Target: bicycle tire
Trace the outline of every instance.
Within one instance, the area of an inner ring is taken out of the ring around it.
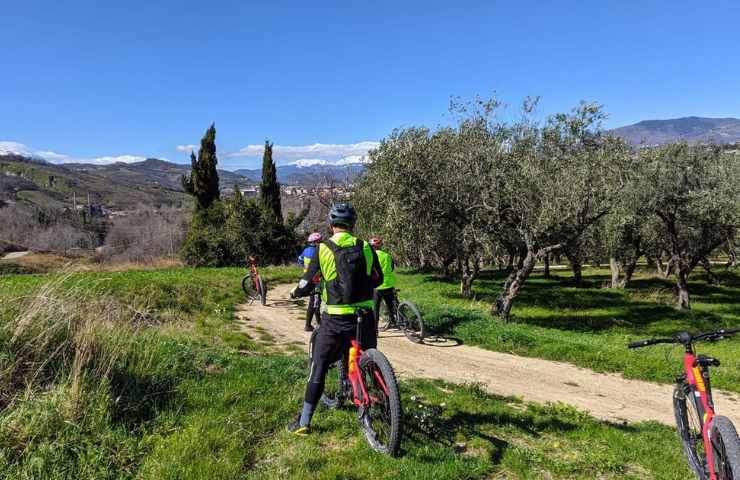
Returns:
[[[259,275],[257,277],[258,295],[261,303],[264,307],[266,305],[267,297],[267,284],[265,280]]]
[[[361,427],[370,446],[376,451],[393,456],[397,455],[401,443],[403,425],[399,386],[394,372],[389,362],[383,353],[375,349],[369,349],[363,353],[359,365],[371,403],[370,408],[361,410],[360,419]],[[378,373],[387,389],[383,389],[375,374]]]
[[[712,447],[714,468],[717,480],[740,480],[740,441],[736,430],[729,418],[722,416],[715,416],[712,421],[709,437]]]
[[[247,274],[242,280],[241,284],[247,300],[251,302],[252,301],[254,300],[254,291],[251,287],[250,285],[251,281],[251,276]]]
[[[389,307],[385,301],[381,300],[380,299],[378,307],[378,326],[380,331],[386,331],[390,329],[393,325],[392,318]]]
[[[337,370],[337,379],[336,383],[329,379],[329,375],[327,372],[327,380],[320,400],[323,405],[330,409],[337,409],[341,407],[347,395],[348,385],[347,373],[344,361],[341,359],[329,368]],[[312,362],[313,348],[319,329],[317,328],[312,333],[309,341],[308,368],[310,372]]]
[[[413,302],[407,301],[402,301],[398,307],[397,311],[397,315],[401,315],[404,319],[398,324],[402,326],[405,335],[412,343],[421,343],[425,337],[425,328],[421,314],[418,308]]]
[[[702,423],[695,405],[693,402],[693,391],[691,387],[688,383],[683,382],[676,385],[673,395],[673,402],[674,412],[678,433],[690,468],[698,480],[708,480],[708,476],[706,470],[706,460],[705,449],[701,427]]]

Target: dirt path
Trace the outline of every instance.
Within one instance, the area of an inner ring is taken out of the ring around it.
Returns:
[[[457,383],[481,383],[489,393],[505,396],[516,396],[526,401],[540,403],[560,401],[589,412],[595,417],[614,422],[628,422],[652,420],[674,426],[672,407],[672,386],[627,379],[618,374],[602,374],[568,364],[495,352],[476,347],[441,341],[417,345],[410,342],[398,332],[381,332],[379,347],[389,358],[397,373],[404,377],[434,378]],[[242,328],[254,338],[268,338],[277,345],[292,351],[299,344],[306,351],[309,334],[303,331],[303,309],[299,309],[296,301],[289,300],[290,285],[277,285],[270,293],[267,305],[243,305],[236,311]],[[740,395],[715,390],[715,403],[721,413],[732,418],[740,426]]]
[[[20,258],[31,253],[28,251],[21,251],[17,252],[13,252],[5,254],[1,259],[6,260]]]

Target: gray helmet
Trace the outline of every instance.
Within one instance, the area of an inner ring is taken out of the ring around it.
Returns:
[[[331,226],[343,226],[347,228],[353,228],[356,221],[356,213],[353,207],[348,203],[340,203],[332,206],[329,215],[329,222]]]

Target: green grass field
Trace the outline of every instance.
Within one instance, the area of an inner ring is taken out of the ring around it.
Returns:
[[[402,382],[407,433],[400,458],[389,459],[370,450],[358,429],[353,411],[318,411],[314,425],[317,434],[297,439],[282,430],[301,403],[306,374],[303,356],[271,355],[262,344],[266,339],[250,338],[233,328],[233,306],[243,300],[239,285],[244,269],[180,269],[60,275],[8,275],[0,277],[0,465],[4,478],[169,478],[176,479],[289,478],[581,478],[686,479],[688,472],[674,431],[655,422],[626,426],[603,423],[561,404],[537,406],[486,394],[476,385],[457,386],[427,381]],[[731,323],[737,286],[713,287],[694,297],[697,311],[687,316],[668,307],[660,295],[649,296],[657,283],[651,279],[637,291],[613,292],[596,288],[572,289],[557,280],[534,279],[514,310],[516,322],[505,326],[487,316],[491,295],[474,302],[455,299],[455,285],[424,274],[401,275],[402,295],[419,302],[434,330],[494,349],[567,360],[605,370],[623,370],[634,376],[657,378],[631,366],[633,362],[666,361],[657,353],[629,353],[620,346],[628,339],[647,333],[659,333],[695,321],[704,309]],[[20,328],[42,337],[50,322],[85,325],[86,311],[109,322],[104,336],[63,328],[43,343],[13,341]],[[264,269],[269,284],[295,280],[299,272],[295,267]],[[56,356],[52,364],[44,364],[45,353],[59,350],[67,341],[71,345],[68,356]],[[711,346],[732,366],[730,343]],[[479,291],[496,286],[499,278],[492,275],[475,287]],[[644,308],[632,324],[626,318],[634,307]],[[719,378],[731,387],[734,380],[731,375]],[[702,298],[721,301],[704,307]],[[588,281],[600,282],[594,271],[589,273]],[[76,370],[75,357],[87,360]],[[61,284],[48,288],[50,280],[57,278]],[[61,300],[77,305],[69,309]]]
[[[623,372],[627,377],[660,382],[672,382],[681,367],[681,347],[659,346],[633,351],[626,349],[627,342],[655,336],[669,336],[680,331],[695,332],[740,325],[740,275],[736,273],[721,273],[722,286],[709,286],[699,274],[690,283],[693,306],[692,311],[681,311],[674,308],[670,281],[657,278],[650,273],[639,272],[627,290],[601,288],[608,280],[608,270],[591,269],[584,272],[584,288],[572,287],[569,271],[557,271],[549,281],[536,272],[527,282],[521,294],[515,301],[512,321],[506,324],[491,317],[490,310],[505,277],[498,273],[486,273],[474,286],[476,300],[464,300],[459,297],[457,284],[434,275],[408,274],[399,276],[400,297],[411,299],[420,306],[432,333],[457,337],[464,343],[515,354],[569,362],[598,371]],[[712,372],[713,385],[740,393],[740,338],[711,344],[698,344],[700,351],[721,358],[722,366]]]

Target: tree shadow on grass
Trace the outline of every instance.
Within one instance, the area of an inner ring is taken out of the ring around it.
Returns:
[[[644,330],[656,323],[667,321],[686,323],[686,328],[712,328],[723,322],[722,316],[705,310],[688,312],[678,310],[673,306],[672,288],[673,284],[670,279],[650,278],[640,278],[633,280],[627,290],[603,288],[576,288],[560,281],[535,276],[530,279],[514,302],[513,322],[579,332],[592,332],[626,328]],[[736,295],[727,287],[718,287],[693,281],[689,287],[695,303],[740,305],[740,295]],[[497,282],[506,276],[498,273],[487,274],[474,285],[478,300],[493,305],[501,287]],[[440,335],[453,333],[456,327],[464,323],[479,321],[481,316],[445,312],[443,320],[432,326],[432,331]],[[608,280],[607,275],[590,275],[588,284],[599,285]],[[439,293],[442,297],[454,300],[461,299],[452,289]],[[433,277],[425,277],[425,282],[452,282]]]
[[[505,452],[511,444],[506,440],[490,433],[497,426],[513,427],[525,435],[538,438],[545,432],[567,432],[579,428],[579,423],[561,420],[552,415],[540,415],[531,411],[516,411],[510,408],[484,413],[465,411],[457,411],[449,416],[443,416],[441,408],[427,405],[427,413],[407,415],[404,427],[408,436],[421,444],[436,443],[452,449],[458,453],[465,453],[468,442],[479,439],[487,443],[490,461],[495,465],[500,463]],[[426,459],[422,456],[420,460],[433,462],[432,458]],[[462,437],[465,441],[461,442]]]

